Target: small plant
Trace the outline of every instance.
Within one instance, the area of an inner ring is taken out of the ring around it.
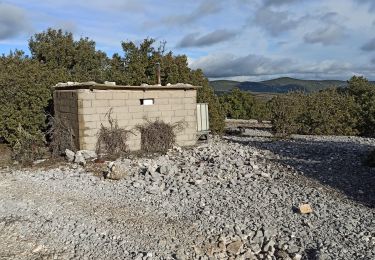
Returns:
[[[76,150],[75,140],[75,136],[72,128],[63,121],[56,117],[49,116],[49,120],[48,125],[49,128],[46,133],[50,140],[49,146],[53,157],[58,157],[65,153],[65,150],[68,149],[75,152]]]
[[[35,134],[33,135],[28,132],[20,125],[17,130],[17,134],[18,138],[12,148],[12,155],[13,159],[19,162],[23,165],[27,165],[30,164],[37,159],[41,158],[43,156],[45,143],[42,133]]]
[[[99,156],[103,154],[109,157],[113,158],[117,158],[122,156],[128,153],[129,149],[127,144],[128,136],[133,132],[119,127],[117,120],[111,117],[112,109],[110,109],[106,116],[108,119],[109,127],[105,127],[102,123],[98,134],[98,138],[96,146],[96,152]]]
[[[165,153],[168,149],[172,148],[176,141],[176,132],[181,131],[185,128],[186,124],[184,121],[180,121],[173,124],[166,123],[158,119],[156,121],[152,122],[145,118],[146,122],[144,125],[139,125],[135,128],[141,133],[141,150],[145,152],[160,152]]]

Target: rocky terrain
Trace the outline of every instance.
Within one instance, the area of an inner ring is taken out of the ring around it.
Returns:
[[[350,137],[314,137],[296,136],[290,140],[278,140],[267,137],[227,137],[214,138],[207,144],[188,149],[175,148],[166,155],[149,158],[134,157],[103,164],[88,163],[85,167],[72,163],[47,168],[39,167],[19,170],[12,168],[0,170],[0,259],[375,259],[375,169],[363,165],[362,161],[366,153],[375,146],[375,140]],[[311,206],[312,212],[306,213],[301,212],[301,205]]]

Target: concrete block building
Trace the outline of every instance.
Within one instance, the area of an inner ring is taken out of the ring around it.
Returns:
[[[167,123],[173,123],[181,121],[185,122],[186,126],[183,131],[176,133],[177,144],[181,146],[195,145],[197,138],[197,109],[196,96],[198,87],[187,84],[178,84],[165,86],[155,85],[127,86],[118,86],[112,83],[100,84],[93,82],[87,82],[85,83],[60,83],[53,87],[54,106],[55,116],[64,122],[73,129],[76,147],[80,149],[95,150],[97,139],[97,134],[102,124],[108,127],[108,119],[105,115],[111,110],[111,117],[117,120],[120,127],[130,130],[136,126],[145,123],[145,119],[153,121],[157,119],[161,120]],[[141,137],[139,132],[135,132],[135,135],[130,135],[128,143],[130,150],[139,150],[141,147]]]

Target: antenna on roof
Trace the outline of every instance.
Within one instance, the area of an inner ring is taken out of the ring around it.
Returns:
[[[160,87],[161,85],[161,74],[160,76],[161,71],[160,66],[160,62],[157,62],[156,65],[156,69],[157,83]]]

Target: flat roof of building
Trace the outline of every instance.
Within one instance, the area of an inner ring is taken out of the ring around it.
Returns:
[[[181,89],[185,90],[189,90],[201,88],[201,86],[194,86],[190,84],[181,83],[173,84],[168,84],[165,86],[157,85],[153,85],[143,84],[139,86],[121,85],[117,85],[113,82],[107,82],[103,84],[94,82],[67,82],[65,83],[59,83],[52,87],[53,90],[71,90],[86,89],[95,90],[93,89],[102,90],[181,90]]]

